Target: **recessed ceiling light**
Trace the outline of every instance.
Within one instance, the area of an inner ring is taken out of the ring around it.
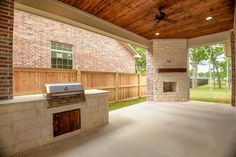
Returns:
[[[211,20],[212,19],[211,15],[210,17],[207,17],[206,20]]]
[[[161,34],[159,32],[154,34],[157,35],[157,36]]]

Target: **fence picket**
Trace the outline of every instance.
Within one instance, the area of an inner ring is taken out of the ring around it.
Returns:
[[[84,71],[80,71],[78,67],[77,70],[52,69],[40,68],[29,68],[15,67],[14,70],[13,86],[14,90],[14,95],[24,95],[42,93],[44,92],[44,83],[63,83],[76,82],[80,80],[83,85],[85,89],[97,88],[100,89],[109,90],[111,93],[109,97],[109,101],[112,102],[120,101],[140,97],[146,97],[146,77],[139,74],[133,73],[104,72]]]

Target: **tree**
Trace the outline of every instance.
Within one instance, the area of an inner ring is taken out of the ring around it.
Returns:
[[[203,78],[204,79],[209,78],[209,72],[199,72],[198,75],[199,78]]]
[[[200,47],[201,48],[190,48],[190,62],[191,66],[192,70],[191,68],[192,78],[192,88],[197,88],[197,82],[198,70],[198,66],[200,63],[201,65],[203,61],[207,59],[207,55],[204,50],[204,49]]]
[[[217,77],[219,88],[223,87],[222,86],[221,80],[222,78],[221,76],[219,67],[220,65],[219,57],[223,55],[224,51],[223,53],[223,46],[219,44],[214,44],[216,45],[208,45],[203,47],[203,48],[206,53],[208,57],[209,63],[210,77],[211,75],[211,64],[213,67],[214,72],[213,70],[214,77],[217,76]],[[210,79],[210,85],[211,83],[211,77]]]
[[[225,78],[226,89],[227,91],[229,90],[230,80],[231,75],[231,71],[230,66],[231,68],[231,62],[229,58],[224,57],[225,60],[221,61],[219,64],[220,74],[221,78]]]
[[[137,73],[146,74],[146,49],[143,48],[135,45],[132,45],[134,49],[138,52],[141,57],[137,59],[136,60],[135,65],[135,69]]]

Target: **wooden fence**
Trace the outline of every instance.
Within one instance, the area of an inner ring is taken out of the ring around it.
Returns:
[[[146,77],[136,73],[129,73],[107,72],[96,72],[90,71],[70,70],[53,69],[31,68],[14,68],[14,75],[13,79],[14,89],[14,95],[23,95],[32,94],[43,93],[44,89],[44,83],[58,83],[77,82],[81,82],[86,90],[91,88],[102,89],[110,91],[109,102],[113,102],[125,100],[132,99],[140,97],[146,97]]]

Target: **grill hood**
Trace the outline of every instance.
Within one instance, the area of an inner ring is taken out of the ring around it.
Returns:
[[[80,94],[84,93],[84,89],[81,83],[58,83],[54,84],[45,84],[45,87],[46,97],[62,96],[71,95]]]

